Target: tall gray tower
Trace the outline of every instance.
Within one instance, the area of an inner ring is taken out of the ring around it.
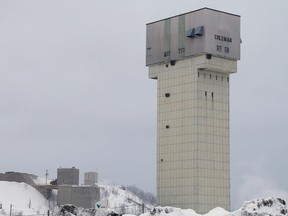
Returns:
[[[198,10],[147,24],[146,53],[146,64],[149,68],[149,78],[157,80],[158,99],[157,116],[157,197],[158,205],[193,209],[199,213],[206,213],[213,208],[219,206],[230,210],[230,179],[229,126],[229,75],[237,72],[237,62],[240,58],[240,16],[207,8]]]

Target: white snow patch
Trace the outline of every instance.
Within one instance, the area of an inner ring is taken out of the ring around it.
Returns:
[[[230,212],[229,212],[224,209],[220,207],[217,207],[211,210],[206,214],[204,215],[207,216],[222,216],[230,214]]]
[[[48,201],[44,198],[40,192],[39,192],[33,187],[24,183],[10,182],[4,181],[0,181],[0,204],[2,204],[2,209],[0,209],[0,215],[10,215],[10,205],[12,205],[12,213],[20,215],[21,214],[25,215],[38,214],[46,214],[49,208]]]

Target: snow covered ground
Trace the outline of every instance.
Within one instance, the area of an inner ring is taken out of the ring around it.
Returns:
[[[203,216],[287,216],[287,209],[286,202],[279,198],[270,197],[266,199],[260,198],[254,199],[250,201],[244,202],[243,206],[239,209],[233,212],[229,212],[219,207],[213,209]],[[201,216],[201,215],[190,209],[185,210],[183,209],[168,207],[157,207],[153,209],[148,213],[142,214],[142,216]]]
[[[0,216],[6,215],[10,215],[10,207],[12,204],[12,215],[27,215],[44,214],[46,215],[49,208],[49,204],[47,200],[33,187],[27,184],[23,183],[12,182],[4,181],[0,181],[0,207],[2,204],[2,208],[0,210]]]
[[[145,213],[140,216],[202,216],[191,209],[184,209],[169,207],[153,207],[151,204],[143,202],[141,199],[122,187],[116,186],[101,186],[101,196],[102,200],[99,204],[103,205],[104,208],[94,209],[87,210],[89,209],[78,208],[74,206],[67,206],[59,211],[55,212],[55,216],[75,216],[103,216],[112,215],[112,213],[125,214],[124,216],[139,215],[144,205]],[[10,215],[10,205],[12,205],[12,216],[19,216],[46,215],[49,208],[49,203],[36,189],[28,184],[4,181],[0,181],[0,216],[6,216]],[[228,212],[219,207],[213,209],[203,216],[288,216],[286,202],[279,198],[270,197],[266,199],[260,198],[245,202],[241,208],[233,212]],[[43,179],[38,181],[39,182],[43,182]]]
[[[184,209],[169,207],[157,207],[153,208],[148,212],[140,215],[143,216],[287,216],[287,210],[285,201],[278,198],[270,197],[266,199],[260,198],[245,202],[241,208],[233,212],[228,212],[223,209],[218,207],[211,210],[211,211],[204,215],[198,214],[192,209]],[[66,205],[68,206],[63,206],[61,210],[55,216],[67,216],[67,215],[71,216],[75,215],[80,216],[102,216],[113,215],[113,211],[107,211],[106,209],[102,210],[102,209],[96,210],[77,208],[74,206]],[[133,216],[133,214],[126,214],[123,216]]]

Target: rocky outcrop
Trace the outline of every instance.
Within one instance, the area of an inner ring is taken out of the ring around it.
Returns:
[[[244,202],[243,206],[240,211],[241,211],[241,216],[283,216],[287,215],[287,208],[286,203],[283,199],[279,198],[270,197],[266,199],[260,198],[254,199],[250,201]]]
[[[76,205],[69,204],[65,204],[67,205],[62,205],[61,204],[60,209],[54,216],[120,216],[120,215],[110,210],[104,209],[86,209],[79,207],[74,206]]]

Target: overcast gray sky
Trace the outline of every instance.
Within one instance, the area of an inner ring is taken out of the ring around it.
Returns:
[[[288,27],[288,2],[284,0],[271,1],[255,0],[230,1],[224,0],[211,1],[205,0],[148,0],[142,1],[128,0],[118,1],[106,0],[101,1],[51,0],[47,1],[31,0],[6,1],[0,0],[0,142],[1,148],[0,173],[11,170],[45,176],[45,169],[49,170],[50,178],[56,178],[56,168],[74,166],[80,169],[81,175],[88,171],[99,171],[100,180],[108,180],[114,183],[127,185],[135,184],[147,191],[155,193],[156,117],[156,80],[148,80],[148,70],[145,66],[145,49],[146,23],[204,7],[208,7],[241,15],[241,35],[242,41],[241,60],[238,64],[238,73],[231,76],[230,90],[231,112],[231,169],[232,209],[239,208],[244,200],[259,196],[278,195],[288,198],[287,150],[288,146],[288,72]]]

